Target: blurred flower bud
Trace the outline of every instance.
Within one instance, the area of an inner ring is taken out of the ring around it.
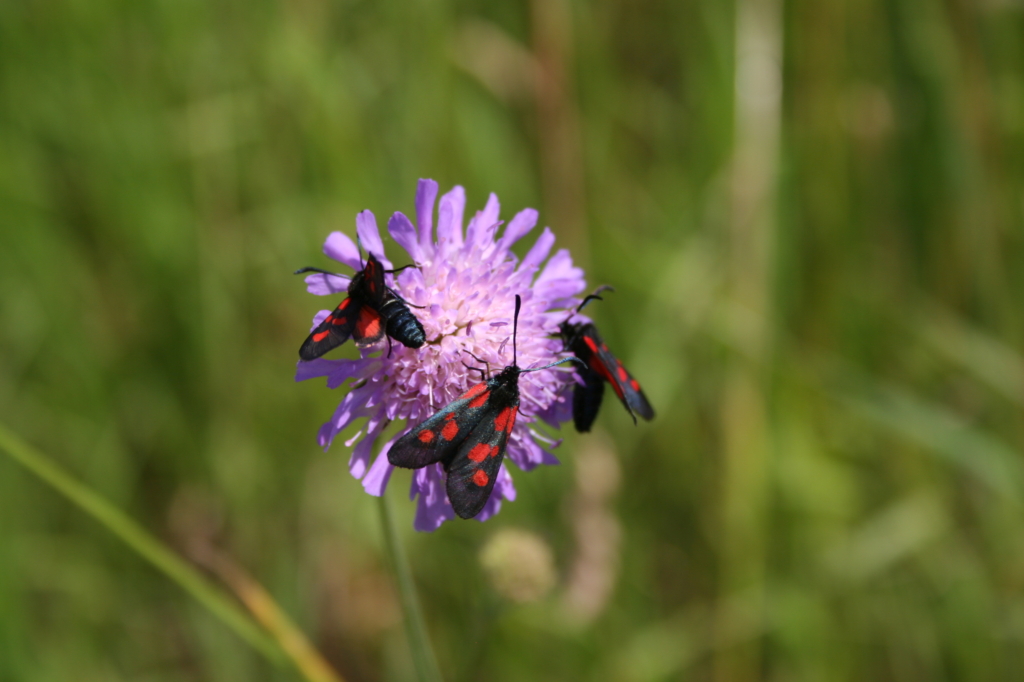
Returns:
[[[498,593],[513,602],[523,603],[535,601],[546,595],[555,586],[556,574],[552,552],[548,544],[536,534],[520,529],[503,529],[494,534],[482,550],[480,556],[481,564],[491,584]]]

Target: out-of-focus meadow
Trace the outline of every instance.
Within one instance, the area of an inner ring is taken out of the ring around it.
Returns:
[[[35,0],[0,3],[0,420],[202,569],[211,547],[261,583],[347,681],[412,680],[414,675],[375,501],[347,473],[344,439],[322,453],[314,436],[341,396],[318,382],[293,383],[296,350],[320,304],[290,272],[302,265],[328,266],[320,245],[331,229],[353,233],[356,212],[409,213],[418,177],[466,186],[471,213],[498,192],[505,218],[532,205],[586,269],[589,282],[618,288],[591,310],[608,342],[643,384],[659,416],[637,427],[609,396],[592,435],[565,434],[560,466],[513,473],[520,496],[487,524],[455,521],[432,534],[412,533],[407,471],[395,475],[390,490],[445,680],[786,681],[1019,679],[1024,650],[1024,7],[1018,0],[672,1],[248,2]],[[291,667],[275,667],[107,530],[5,456],[0,454],[0,681],[297,680]]]

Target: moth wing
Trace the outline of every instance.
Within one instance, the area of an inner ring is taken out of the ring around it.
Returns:
[[[621,362],[608,349],[602,342],[595,357],[591,361],[591,368],[608,380],[612,387],[631,415],[637,414],[646,420],[651,420],[654,416],[654,410],[650,405],[639,384],[623,366]],[[600,369],[593,365],[600,363]]]
[[[597,373],[588,368],[577,370],[584,384],[575,384],[573,399],[573,417],[576,430],[581,433],[589,432],[599,410],[603,397],[605,380]]]
[[[357,346],[361,348],[375,344],[382,339],[385,334],[385,321],[381,314],[368,304],[363,304],[359,310],[351,334]]]
[[[481,409],[487,403],[490,392],[487,383],[478,383],[426,420],[417,425],[393,444],[388,453],[389,462],[396,466],[406,468],[420,468],[439,461],[448,462],[455,458],[458,446],[469,436],[481,415]]]
[[[299,354],[301,360],[308,361],[318,358],[348,340],[355,330],[361,311],[366,307],[354,302],[353,298],[347,297],[312,331],[300,347]]]
[[[503,405],[491,399],[481,410],[481,416],[468,436],[461,444],[447,468],[447,494],[456,514],[465,519],[476,517],[485,506],[493,490],[518,410],[518,404]]]
[[[370,253],[366,264],[361,272],[362,276],[358,284],[358,295],[366,301],[371,307],[379,312],[384,303],[387,292],[384,267],[379,260]]]

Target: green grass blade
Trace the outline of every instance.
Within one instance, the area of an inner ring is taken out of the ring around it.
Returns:
[[[0,449],[5,451],[17,462],[33,473],[82,510],[90,515],[193,597],[204,607],[259,652],[274,663],[283,664],[285,657],[275,642],[266,635],[232,599],[216,587],[199,572],[154,538],[138,524],[85,485],[76,480],[55,463],[23,441],[4,426],[0,424]]]
[[[926,307],[926,312],[913,320],[912,327],[932,349],[960,365],[978,379],[1018,406],[1024,407],[1024,358],[1014,349],[996,336],[986,333],[959,316],[936,305]]]
[[[395,572],[406,629],[413,660],[420,682],[443,682],[431,645],[406,554],[398,536],[395,520],[386,495],[379,497],[382,524],[385,539]]]
[[[867,420],[924,447],[944,460],[971,475],[1015,505],[1021,505],[1024,494],[1024,470],[1019,453],[1015,449],[993,436],[973,426],[946,408],[926,402],[903,390],[883,386],[869,390],[837,394],[840,402]]]

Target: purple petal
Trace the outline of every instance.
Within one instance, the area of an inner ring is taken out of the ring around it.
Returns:
[[[531,428],[528,428],[529,432],[532,436],[534,440],[539,442],[552,449],[558,448],[564,441],[564,438],[553,439],[546,435]],[[552,459],[554,464],[558,464],[557,458],[549,452],[546,452],[548,458]]]
[[[415,202],[421,247],[428,253],[432,251],[433,241],[433,210],[438,191],[438,183],[431,179],[421,179],[418,184]]]
[[[574,266],[570,253],[567,249],[560,249],[548,262],[536,280],[535,286],[551,280],[564,279],[574,279],[583,281],[583,270]]]
[[[517,492],[514,486],[513,478],[506,468],[503,464],[500,470],[501,474],[496,486],[500,484],[502,485],[501,496],[505,499],[511,502],[516,500],[517,496]]]
[[[297,362],[295,382],[324,376],[328,377],[328,387],[333,389],[340,386],[346,379],[365,376],[368,369],[379,363],[377,358],[369,359],[347,360],[333,360],[321,358],[310,361],[301,361]]]
[[[310,329],[310,332],[318,326],[330,315],[332,311],[328,310],[321,310],[316,313],[312,321],[312,325]]]
[[[310,361],[299,361],[296,366],[296,372],[295,381],[297,382],[324,376],[329,376],[334,370],[334,364],[338,361],[321,358]]]
[[[401,290],[401,295],[409,301],[415,304],[425,296],[425,284],[422,272],[416,268],[410,268],[404,270],[396,277],[397,283]]]
[[[435,464],[414,471],[411,496],[418,495],[417,511],[414,523],[414,529],[421,532],[431,532],[435,530],[445,521],[455,518],[454,511],[447,499],[445,488],[445,480],[439,464]]]
[[[409,254],[413,261],[418,264],[423,263],[427,260],[419,242],[415,228],[407,217],[400,212],[396,212],[390,219],[388,223],[388,230],[394,241],[404,248]]]
[[[498,222],[500,211],[500,205],[496,194],[491,193],[484,209],[476,214],[467,227],[466,242],[471,245],[482,245],[491,228]]]
[[[318,435],[318,442],[325,451],[338,433],[351,423],[354,419],[365,416],[365,411],[362,406],[365,401],[365,392],[360,389],[355,389],[346,395],[337,408],[331,419],[320,427]]]
[[[319,273],[315,273],[306,276],[305,281],[308,292],[315,295],[333,295],[346,292],[351,279],[349,277],[341,275],[330,275]]]
[[[507,452],[510,459],[523,471],[529,471],[542,464],[549,465],[556,465],[560,462],[550,453],[546,451],[537,444],[526,429],[525,436],[520,430],[517,423],[517,427],[508,443]]]
[[[324,244],[323,249],[324,254],[330,258],[349,266],[356,270],[360,270],[362,266],[357,247],[348,236],[341,232],[336,231],[329,234]]]
[[[380,364],[379,358],[365,358],[367,359],[343,360],[334,360],[329,362],[336,363],[334,371],[329,375],[327,384],[328,388],[333,389],[337,388],[348,379],[353,378],[363,378],[372,373]]]
[[[364,210],[356,216],[357,233],[360,243],[364,249],[371,253],[388,269],[392,269],[392,265],[385,255],[383,244],[380,237],[374,214],[368,210]]]
[[[542,457],[541,464],[549,466],[555,466],[560,465],[560,460],[553,454],[546,449],[541,448]]]
[[[538,217],[538,212],[534,209],[530,208],[526,208],[515,216],[508,225],[498,243],[498,247],[499,251],[506,251],[516,242],[530,231],[536,225]]]
[[[541,298],[547,301],[550,305],[558,307],[567,307],[572,303],[574,296],[584,290],[586,286],[585,282],[580,279],[562,279],[548,282],[535,289],[537,295]]]
[[[538,297],[550,302],[554,302],[571,297],[583,290],[586,286],[582,269],[574,266],[568,250],[562,248],[550,259],[537,279],[533,288]]]
[[[555,241],[555,238],[549,227],[545,227],[543,232],[523,259],[518,269],[521,271],[537,267],[548,255]]]
[[[361,479],[366,472],[374,442],[376,438],[376,433],[371,432],[365,435],[354,448],[348,465],[350,473],[356,480]]]
[[[562,423],[570,421],[572,417],[572,402],[569,396],[572,385],[569,385],[564,392],[560,394],[558,399],[554,400],[547,408],[536,413],[536,416],[555,429],[559,429]]]
[[[463,241],[462,224],[466,200],[464,189],[460,186],[456,186],[442,197],[440,203],[437,231],[437,239],[440,246],[454,248],[462,245]]]
[[[387,454],[394,442],[399,438],[401,433],[388,440],[382,447],[376,459],[362,483],[366,492],[374,496],[380,497],[384,492],[394,468],[388,461]]]

